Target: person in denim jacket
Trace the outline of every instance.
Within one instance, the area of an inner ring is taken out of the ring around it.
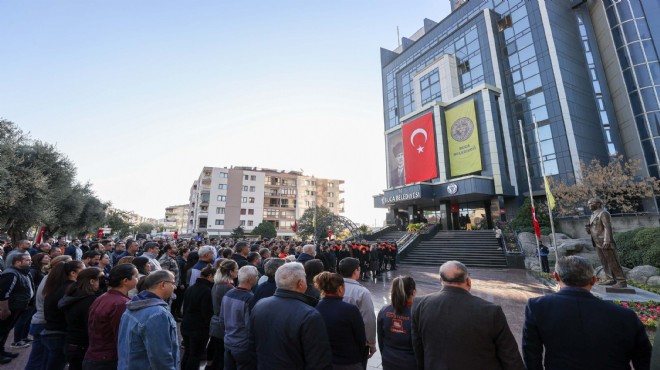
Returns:
[[[134,370],[156,369],[161,370],[175,370],[179,368],[179,341],[176,330],[176,323],[168,308],[166,301],[170,298],[177,285],[174,276],[170,271],[161,270],[150,273],[145,279],[144,285],[145,289],[128,302],[120,323],[118,345],[119,360],[118,369]]]

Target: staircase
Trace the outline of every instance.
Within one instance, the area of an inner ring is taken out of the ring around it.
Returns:
[[[489,268],[507,268],[506,259],[503,250],[498,250],[499,246],[493,230],[475,230],[473,231],[440,231],[430,240],[422,241],[405,254],[400,263],[404,265],[433,266],[439,266],[448,260],[458,260],[468,267]]]

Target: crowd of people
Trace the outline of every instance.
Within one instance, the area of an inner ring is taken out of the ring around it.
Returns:
[[[440,267],[441,291],[417,298],[416,281],[404,275],[392,279],[390,302],[376,314],[370,291],[358,281],[396,267],[396,254],[389,254],[393,242],[304,244],[285,241],[210,240],[206,242],[107,240],[89,243],[76,239],[70,244],[51,241],[32,246],[28,240],[4,247],[3,271],[0,275],[0,364],[9,363],[19,355],[4,346],[13,327],[15,348],[31,346],[25,369],[137,369],[199,369],[204,362],[206,370],[294,369],[365,370],[369,359],[379,350],[384,370],[447,369],[599,369],[651,369],[651,346],[643,325],[632,311],[598,299],[589,292],[596,282],[591,264],[581,257],[571,256],[557,260],[554,274],[562,289],[557,293],[529,300],[526,308],[521,354],[501,307],[471,294],[472,282],[467,268],[458,261],[448,261]],[[660,367],[660,352],[653,363]]]

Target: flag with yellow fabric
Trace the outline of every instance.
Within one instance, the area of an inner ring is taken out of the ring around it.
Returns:
[[[545,176],[544,179],[546,194],[547,199],[550,210],[553,210],[555,207],[555,199],[551,192],[550,187],[547,176]]]

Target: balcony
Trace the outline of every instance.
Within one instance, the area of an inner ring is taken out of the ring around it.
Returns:
[[[201,198],[200,203],[200,205],[208,205],[208,204],[210,200],[210,193],[202,193],[200,197]]]

